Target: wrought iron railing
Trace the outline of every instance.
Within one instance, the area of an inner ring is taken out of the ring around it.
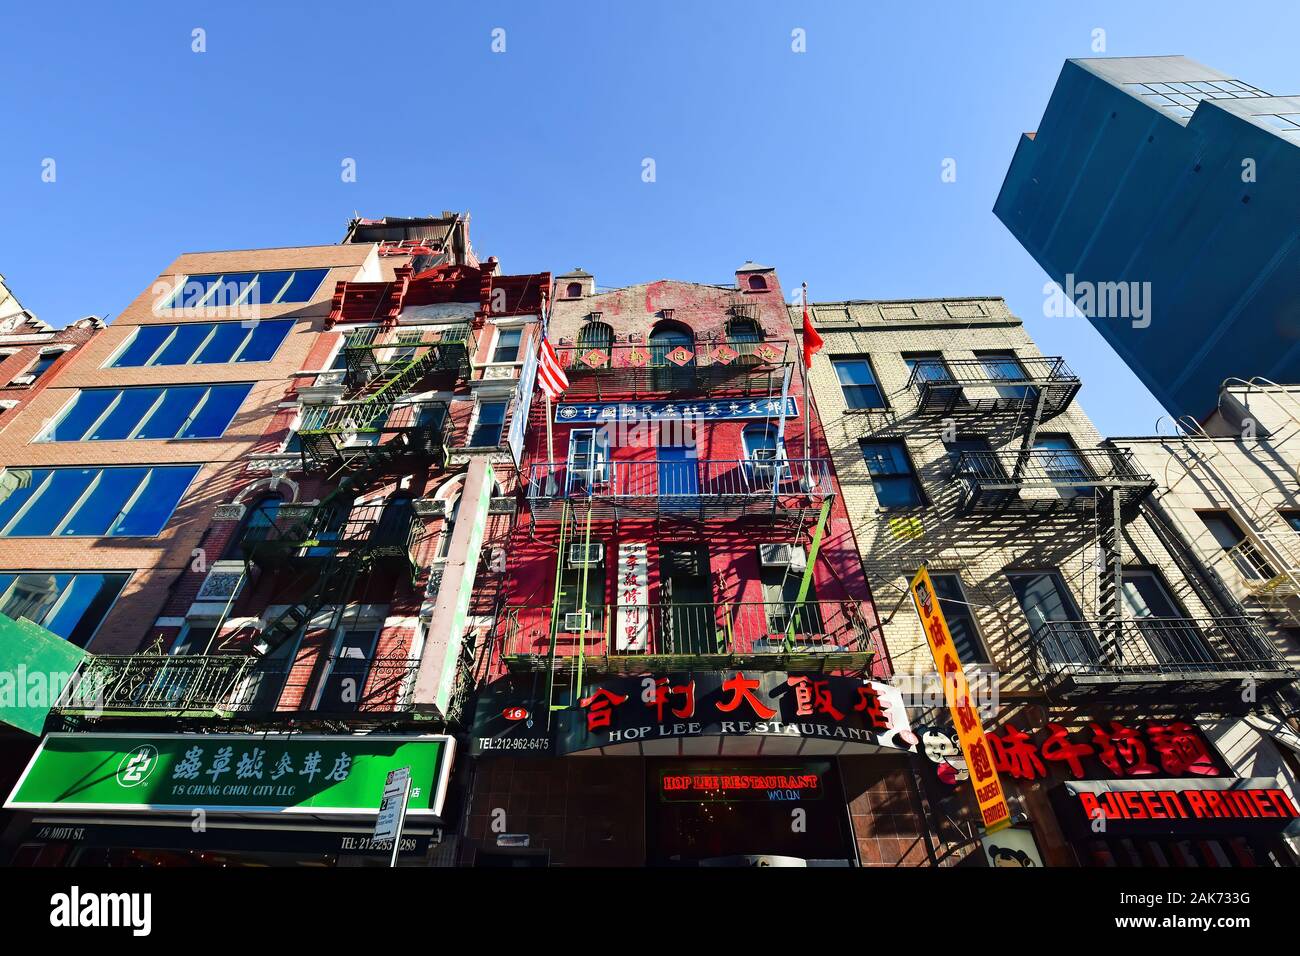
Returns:
[[[424,535],[423,522],[418,520],[411,500],[401,500],[352,505],[344,502],[311,506],[284,505],[266,524],[251,524],[243,530],[240,541],[244,556],[253,561],[278,561],[290,556],[309,558],[328,558],[340,553],[364,548],[372,551],[410,554]]]
[[[739,602],[703,603],[591,604],[585,609],[561,607],[555,614],[551,605],[506,607],[500,618],[498,638],[503,657],[550,658],[553,647],[556,657],[769,655],[850,653],[870,655],[875,649],[872,630],[859,601],[809,600],[798,606],[793,602]]]
[[[924,412],[962,412],[1031,411],[1042,401],[1044,419],[1060,414],[1067,408],[1081,387],[1080,380],[1060,357],[1018,357],[1014,362],[989,358],[959,359],[926,358],[915,361],[906,386],[917,394],[919,409]]]
[[[688,459],[633,461],[600,458],[579,464],[546,463],[531,466],[528,497],[535,513],[543,515],[560,503],[630,515],[641,513],[706,517],[711,514],[728,515],[738,510],[745,513],[797,510],[835,495],[831,467],[828,459],[734,459],[730,460]]]
[[[772,395],[781,391],[786,369],[793,361],[792,344],[786,340],[757,340],[723,339],[696,341],[690,344],[602,342],[556,347],[556,353],[570,383],[568,394],[574,397],[599,397],[605,395],[632,395],[689,391],[734,391],[748,395],[757,394]]]
[[[1049,507],[1061,504],[1088,505],[1099,491],[1118,495],[1126,504],[1138,501],[1154,488],[1155,481],[1141,469],[1129,449],[1095,448],[965,451],[956,457],[954,476],[963,486],[962,507],[988,510]]]
[[[1185,681],[1188,689],[1203,688],[1206,681],[1222,681],[1230,688],[1249,678],[1259,681],[1294,680],[1296,675],[1255,620],[1244,616],[1196,619],[1143,617],[1118,620],[1046,621],[1032,635],[1032,663],[1047,687],[1056,689],[1071,688],[1084,692],[1099,686],[1136,682],[1147,688],[1156,679],[1176,689],[1177,682]]]
[[[346,333],[343,348],[350,384],[360,386],[386,367],[402,366],[423,355],[431,353],[428,365],[431,371],[454,371],[462,374],[468,371],[476,337],[468,323],[459,324],[420,328],[381,329],[376,327],[354,329]]]
[[[64,713],[86,715],[156,714],[221,715],[282,712],[349,713],[372,714],[409,710],[418,661],[385,658],[370,660],[345,657],[329,657],[297,662],[233,655],[97,655],[85,657],[54,708]]]

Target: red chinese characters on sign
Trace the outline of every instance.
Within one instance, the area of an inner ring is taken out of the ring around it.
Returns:
[[[646,705],[655,707],[659,724],[664,722],[664,710],[671,697],[681,697],[681,702],[671,708],[671,714],[682,719],[689,719],[695,715],[695,681],[691,680],[684,685],[670,686],[669,677],[656,679],[654,699]]]
[[[1191,775],[1213,776],[1219,773],[1217,764],[1194,726],[1185,722],[1149,723],[1144,731],[1127,726],[1119,721],[1092,721],[1086,731],[1077,732],[1074,739],[1064,726],[1054,723],[1046,724],[1047,736],[1036,744],[1028,734],[1010,724],[1004,726],[1001,733],[989,734],[996,770],[1021,780],[1035,780],[1049,776],[1048,764],[1063,764],[1071,778],[1085,778],[1084,758],[1094,758],[1114,776],[1123,778]]]
[[[580,706],[587,711],[587,727],[589,731],[610,726],[613,708],[622,705],[627,699],[627,695],[618,695],[601,687],[593,695],[580,701]]]
[[[829,681],[815,681],[805,676],[790,676],[786,683],[794,689],[795,697],[795,712],[797,716],[811,716],[817,713],[823,713],[832,717],[837,721],[843,721],[845,715],[835,707],[829,687]]]
[[[864,713],[869,725],[874,729],[884,731],[888,730],[890,726],[889,716],[875,688],[864,684],[858,688],[858,699],[853,708],[854,713]]]
[[[760,687],[760,680],[745,678],[743,672],[739,672],[722,683],[722,690],[731,694],[729,701],[717,703],[717,709],[722,712],[730,712],[736,710],[742,702],[747,702],[755,714],[762,720],[768,720],[775,716],[776,711],[763,705],[753,693]]]

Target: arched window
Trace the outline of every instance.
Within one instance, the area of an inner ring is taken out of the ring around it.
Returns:
[[[580,282],[569,282],[566,287],[566,298],[579,298],[582,294],[582,286]]]
[[[598,349],[609,355],[611,351],[613,342],[613,330],[611,326],[603,322],[590,322],[580,329],[578,340],[578,348],[579,354],[585,354],[593,349]]]
[[[222,560],[239,560],[245,556],[244,550],[245,546],[253,546],[268,539],[277,525],[278,512],[284,501],[278,494],[264,495],[254,504],[248,506],[239,527],[227,544],[222,556]]]
[[[757,291],[763,291],[768,288],[766,278],[759,274],[751,274],[748,278],[748,286],[750,290]]]
[[[652,364],[657,366],[678,365],[666,357],[679,347],[684,348],[691,356],[691,361],[684,364],[691,365],[694,361],[694,337],[688,328],[677,323],[660,322],[650,334],[649,341]]]
[[[448,503],[442,536],[438,547],[437,558],[446,558],[449,553],[461,502],[461,496],[458,492],[455,498]]]

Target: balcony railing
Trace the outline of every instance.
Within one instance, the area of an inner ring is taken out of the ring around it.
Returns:
[[[700,520],[725,519],[746,515],[783,516],[819,503],[835,494],[830,465],[827,459],[749,459],[715,460],[699,459],[638,461],[595,459],[582,465],[553,463],[533,465],[529,477],[529,502],[534,516],[541,520],[558,520],[566,503],[584,518],[589,510],[595,519],[668,517]]]
[[[1137,503],[1154,488],[1154,480],[1139,468],[1131,452],[1125,449],[1092,448],[1088,449],[1040,449],[961,452],[957,457],[954,476],[962,486],[962,511],[1046,510],[1093,507],[1099,494],[1116,495],[1123,504]]]
[[[402,366],[421,356],[429,354],[429,371],[451,373],[462,377],[471,371],[471,357],[474,346],[474,335],[469,324],[460,324],[414,329],[381,329],[373,327],[352,330],[346,334],[343,347],[348,376],[348,386],[354,389],[363,387],[387,367]]]
[[[1289,529],[1283,532],[1266,531],[1256,532],[1256,539],[1246,538],[1225,553],[1237,572],[1240,585],[1253,596],[1264,598],[1284,598],[1300,596],[1300,535]]]
[[[550,605],[506,607],[500,621],[498,637],[503,658],[515,669],[544,669],[550,666],[553,649],[557,667],[573,668],[581,658],[584,667],[607,672],[634,672],[672,666],[741,666],[772,669],[853,670],[867,667],[876,650],[871,628],[859,601],[809,601],[796,608],[792,602],[662,603],[635,605],[594,605],[583,611],[562,609],[554,615]]]
[[[793,345],[786,340],[746,341],[728,339],[696,342],[691,346],[633,343],[621,343],[556,347],[556,353],[569,381],[568,397],[597,399],[671,394],[681,392],[771,396],[781,392],[786,371],[793,360]]]
[[[1018,357],[1014,363],[989,359],[923,359],[915,362],[907,384],[918,397],[918,412],[943,415],[1014,413],[1032,413],[1041,399],[1043,406],[1042,421],[1058,415],[1066,409],[1079,391],[1081,382],[1060,357]]]
[[[335,656],[301,664],[241,655],[169,656],[161,655],[86,656],[55,707],[62,713],[90,716],[231,716],[243,714],[374,714],[399,713],[409,709],[418,661],[403,659],[365,660]]]
[[[344,461],[369,464],[415,458],[427,460],[435,467],[443,467],[456,437],[448,404],[444,402],[400,403],[385,408],[362,403],[306,406],[297,434],[304,454],[318,464],[336,465]]]
[[[1239,696],[1246,681],[1262,689],[1295,681],[1297,674],[1283,659],[1255,620],[1243,617],[1197,619],[1148,617],[1115,621],[1044,621],[1032,636],[1032,663],[1047,691],[1059,697],[1153,696],[1157,699],[1211,695]]]
[[[424,535],[424,523],[417,519],[412,502],[407,499],[388,502],[349,506],[345,503],[310,506],[283,505],[268,524],[249,524],[242,532],[240,544],[245,559],[269,570],[276,570],[291,562],[323,561],[345,553],[365,550],[374,558],[402,558],[411,563],[413,550]]]

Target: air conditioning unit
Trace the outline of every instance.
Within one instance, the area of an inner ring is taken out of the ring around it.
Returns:
[[[568,565],[579,567],[599,564],[603,559],[603,544],[570,544],[568,554]]]
[[[564,616],[562,631],[569,633],[573,633],[586,632],[592,630],[591,623],[591,616],[590,612],[567,612]]]
[[[802,547],[783,543],[763,544],[758,545],[760,564],[765,567],[777,567],[801,570],[805,568],[807,564],[806,554]]]

